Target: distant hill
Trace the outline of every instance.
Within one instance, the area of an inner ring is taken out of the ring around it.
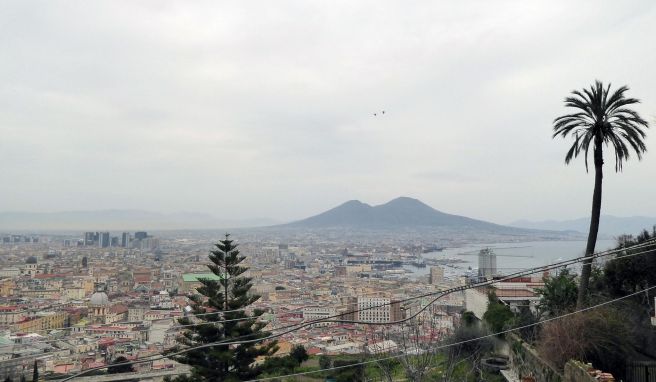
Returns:
[[[484,231],[489,233],[510,234],[526,234],[538,231],[500,225],[457,215],[449,214],[439,211],[416,199],[405,197],[399,197],[385,204],[374,206],[356,200],[352,200],[320,214],[298,221],[283,225],[282,227],[301,228],[351,228],[360,229],[383,230],[402,228],[433,227],[440,227],[450,229]]]
[[[629,217],[619,217],[608,215],[602,215],[600,219],[600,224],[599,233],[605,235],[616,236],[623,234],[636,234],[640,232],[644,229],[651,230],[656,223],[656,218],[639,216]],[[568,220],[554,220],[538,221],[520,220],[510,223],[511,226],[525,228],[545,230],[565,230],[576,231],[587,234],[590,222],[590,217]]]
[[[97,211],[69,211],[49,213],[9,212],[0,212],[0,230],[10,231],[15,230],[129,230],[144,229],[148,230],[185,229],[230,228],[264,226],[279,223],[270,219],[234,220],[219,219],[211,215],[200,213],[190,213],[186,212],[166,214],[140,210],[99,210]]]

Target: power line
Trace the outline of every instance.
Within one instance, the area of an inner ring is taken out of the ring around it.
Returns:
[[[327,317],[271,329],[271,331],[294,328],[281,333],[275,334],[263,339],[257,338],[249,341],[245,341],[238,343],[229,343],[229,345],[252,342],[256,342],[279,337],[297,330],[320,323],[337,323],[360,324],[382,326],[387,326],[399,324],[410,320],[419,315],[440,298],[452,293],[469,289],[482,287],[505,281],[511,279],[573,264],[579,262],[611,255],[615,253],[642,248],[656,244],[656,239],[629,247],[616,249],[597,253],[591,256],[584,256],[559,262],[546,266],[530,268],[523,271],[508,275],[501,279],[491,280],[435,292],[428,293],[396,301],[374,305],[360,309],[350,311]],[[421,298],[435,296],[437,293],[436,297],[417,312],[411,316],[401,320],[384,322],[372,322],[353,320],[335,319],[349,314],[413,300]],[[171,328],[218,324],[216,323],[229,322],[232,320],[223,320],[225,321],[205,322],[175,326]],[[635,256],[653,251],[649,250],[638,253],[628,254],[617,258],[617,259]],[[235,321],[249,320],[254,318],[247,317],[240,319],[235,319]],[[246,335],[244,336],[232,338],[231,340],[249,337],[253,335]],[[139,329],[134,331],[147,331],[151,329]],[[207,314],[216,314],[221,312],[213,312]],[[218,345],[224,343],[220,341],[216,343]]]
[[[608,305],[627,298],[635,296],[655,288],[655,285],[646,289],[624,296],[575,311],[546,319],[533,323],[478,337],[433,347],[432,350],[438,350],[484,339],[532,327],[560,319]],[[250,380],[247,382],[256,382],[304,375],[327,371],[340,369],[363,365],[399,358],[407,355],[405,353],[393,356],[365,361],[347,365],[328,368],[317,370],[284,375],[272,377],[268,377]]]
[[[150,320],[146,320],[151,323],[186,318],[191,318],[210,315],[217,315],[226,313],[241,312],[249,311],[247,309],[238,309],[234,310],[198,313],[200,314],[191,314],[187,316],[174,316]],[[244,321],[258,318],[262,316],[256,317],[246,317],[224,320],[210,321],[188,324],[181,324],[173,326],[171,329],[186,327],[224,323],[229,322]],[[58,327],[52,328],[31,330],[32,333],[53,331],[58,330],[69,330],[90,328],[90,326],[81,327],[77,326],[69,326],[65,327]],[[277,316],[301,311],[306,308],[316,306],[316,304],[310,304],[284,312],[274,313],[268,313],[272,316]],[[118,321],[111,323],[101,325],[117,325],[130,324],[135,325],[135,322],[127,321]],[[264,310],[263,315],[267,313],[266,308],[254,308],[250,310]],[[362,295],[375,294],[380,294],[380,291],[363,293]],[[151,329],[138,329],[132,331],[147,331]],[[0,345],[0,349],[4,346]],[[61,306],[66,306],[65,304]]]
[[[488,281],[487,284],[477,286],[484,286],[508,280],[517,277],[521,277],[521,275],[532,269],[539,269],[528,274],[531,274],[573,264],[582,261],[591,260],[600,257],[604,257],[616,253],[632,249],[637,249],[656,244],[656,238],[630,247],[613,249],[597,253],[590,256],[584,256],[568,260],[565,260],[545,266],[530,268],[513,268],[522,270],[506,276],[502,279]],[[333,322],[329,320],[333,318],[338,318],[353,313],[377,308],[409,301],[420,298],[429,297],[434,295],[440,291],[403,299],[393,301],[342,313],[319,319],[322,322]],[[252,317],[245,317],[236,319],[181,325],[175,327],[184,327],[197,326],[207,324],[217,324],[225,322],[243,321],[253,319]],[[207,315],[247,311],[247,309],[238,309],[234,310],[210,312],[195,314],[191,317],[197,317]],[[55,330],[69,330],[75,327],[58,327],[60,328],[40,329],[32,332],[45,332]],[[381,324],[373,322],[363,322],[357,321],[347,322],[344,320],[338,320],[338,322],[348,323]],[[184,317],[169,317],[159,319],[151,320],[151,322],[168,320]],[[305,307],[297,308],[285,313],[289,313],[301,310],[314,305],[306,305]],[[384,293],[377,291],[363,294],[377,294]],[[129,324],[132,322],[115,322],[115,324]],[[274,317],[283,313],[273,313]],[[456,290],[448,292],[447,294],[457,291]],[[59,306],[66,306],[65,303]]]
[[[442,297],[455,292],[487,286],[519,277],[541,272],[552,269],[562,267],[565,262],[569,265],[582,261],[591,260],[598,257],[607,256],[612,253],[600,253],[593,256],[586,256],[562,262],[548,266],[535,268],[522,272],[518,272],[500,279],[486,281],[436,292],[428,293],[423,295],[407,298],[394,303],[406,302],[415,299],[433,296],[437,294],[437,296],[414,314],[404,319],[388,322],[372,322],[353,320],[333,319],[341,317],[347,314],[372,309],[378,306],[368,307],[329,317],[318,319],[304,323],[288,326],[294,328],[285,332],[270,336],[270,338],[276,338],[305,327],[313,325],[319,322],[345,323],[384,326],[396,325],[410,320],[417,316]],[[248,341],[221,343],[225,345],[239,345],[237,344],[261,341],[263,339],[256,339]],[[642,254],[652,252],[654,249],[637,253],[624,255],[615,259],[630,257]],[[380,306],[391,305],[392,302],[379,305]]]
[[[530,268],[525,272],[520,272],[500,279],[487,281],[466,286],[453,288],[443,291],[426,294],[402,300],[407,301],[437,294],[441,294],[419,311],[419,313],[445,295],[458,291],[477,288],[489,285],[525,275],[536,273],[573,264],[577,262],[586,261],[616,253],[652,245],[656,239],[647,242],[630,247],[622,248],[615,250],[611,250],[556,263],[548,266]],[[218,346],[226,346],[271,340],[300,329],[321,322],[340,322],[345,320],[328,320],[332,318],[340,317],[347,313],[325,318],[313,320],[306,323],[297,324],[271,330],[279,330],[289,328],[293,329],[265,337],[241,341],[234,341],[235,339],[248,337],[262,333],[256,333],[252,334],[188,348],[165,355],[151,356],[156,358],[137,360],[123,363],[127,365],[144,363],[166,358],[173,357],[190,351],[203,349]],[[82,372],[66,378],[59,382],[64,382],[85,374],[92,371],[104,369],[109,366],[100,366],[102,367],[90,368]],[[617,257],[613,260],[635,256],[653,251],[653,249],[636,253],[627,254]],[[385,324],[393,325],[407,321],[408,319]],[[376,306],[353,311],[352,312],[362,311],[375,308]],[[352,322],[360,324],[373,324],[366,322]],[[391,303],[380,304],[380,306],[390,305]],[[643,289],[638,293],[644,293]],[[418,313],[409,318],[415,317]]]
[[[219,324],[229,322],[241,321],[257,319],[261,317],[245,317],[235,319],[223,320],[207,322],[208,321],[189,324],[181,324],[170,327],[168,330],[172,330],[185,327]],[[18,346],[27,346],[42,343],[51,343],[64,342],[73,338],[69,338],[46,340],[37,340],[26,343],[20,343],[0,345],[0,348],[10,348]],[[226,313],[231,312],[243,312],[247,309],[238,309],[236,310],[211,312],[196,314],[191,316],[175,317],[170,317],[152,320],[149,322],[155,322],[173,320],[181,318],[191,318],[201,316]],[[77,326],[71,326],[67,327],[63,327],[44,329],[38,329],[30,332],[51,332],[57,330],[70,330],[77,329],[81,331],[85,331],[95,329],[94,327],[90,326],[81,327]],[[301,311],[305,308],[314,306],[317,304],[311,304],[282,313],[272,314],[272,316],[276,316],[289,313]],[[152,330],[152,325],[144,329],[134,329],[129,332],[146,332]],[[107,325],[134,324],[133,322],[115,322]],[[112,328],[108,326],[97,326],[99,330]],[[364,293],[364,295],[381,293],[377,291]]]
[[[642,293],[649,290],[656,288],[656,285],[649,288],[598,304],[572,312],[558,316],[542,320],[535,323],[525,325],[509,329],[499,332],[457,342],[434,347],[433,350],[437,350],[476,341],[535,326],[548,322],[567,317],[572,315],[601,307]],[[334,370],[368,364],[376,362],[398,358],[406,355],[402,354],[343,366],[334,367],[318,370],[285,375],[281,376],[269,377],[251,380],[248,382],[264,381],[273,379],[305,375],[325,371]],[[218,344],[208,344],[206,345],[187,349],[174,353],[169,354],[165,356],[161,355],[151,359],[128,362],[123,364],[128,365],[149,362],[182,354],[189,351],[212,346],[216,346]],[[109,366],[88,369],[81,373],[60,380],[60,382],[66,382],[91,371],[103,369]]]
[[[559,262],[546,266],[531,268],[505,276],[500,279],[486,280],[486,281],[448,289],[442,291],[432,292],[408,298],[354,310],[323,318],[318,319],[304,323],[294,325],[300,328],[309,326],[319,322],[360,324],[373,325],[392,325],[402,323],[415,317],[440,298],[452,293],[465,290],[487,286],[519,277],[541,272],[573,264],[578,262],[590,260],[601,257],[608,256],[615,253],[625,251],[627,248],[602,252],[589,256],[585,256]],[[371,322],[355,320],[332,319],[342,317],[348,314],[359,312],[385,306],[396,304],[427,297],[436,296],[430,303],[408,318],[396,321],[388,322]],[[656,239],[648,242],[629,248],[632,249],[641,248],[656,244]],[[625,255],[617,258],[631,257],[653,251],[653,249],[643,252]]]

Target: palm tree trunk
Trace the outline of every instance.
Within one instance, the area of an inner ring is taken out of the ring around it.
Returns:
[[[594,159],[595,171],[595,179],[590,226],[585,254],[586,257],[591,257],[594,253],[598,233],[600,218],[602,195],[602,185],[603,173],[602,168],[603,164],[602,143],[595,139]],[[582,268],[577,301],[577,309],[583,308],[587,299],[589,280],[591,273],[592,259],[585,260]]]

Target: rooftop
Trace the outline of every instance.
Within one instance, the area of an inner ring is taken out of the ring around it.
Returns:
[[[184,274],[182,275],[184,283],[185,282],[198,282],[200,278],[201,279],[206,279],[214,281],[218,281],[222,278],[218,276],[213,273],[194,273],[192,274]]]

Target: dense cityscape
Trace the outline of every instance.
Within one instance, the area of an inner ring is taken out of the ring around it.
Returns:
[[[76,234],[41,235],[9,234],[2,236],[0,254],[4,260],[0,272],[0,374],[15,380],[32,375],[36,366],[39,375],[54,378],[112,365],[116,359],[137,360],[165,353],[176,345],[176,339],[186,328],[178,323],[179,319],[190,315],[191,298],[204,280],[219,280],[207,267],[209,250],[213,244],[206,237],[221,234],[209,232],[161,232],[156,235],[140,232],[87,232]],[[344,247],[341,243],[308,235],[306,239],[293,242],[260,241],[263,232],[243,230],[244,240],[238,240],[240,251],[246,256],[247,276],[253,279],[252,293],[262,297],[248,309],[263,309],[265,313],[260,318],[268,331],[318,321],[279,337],[277,356],[285,356],[296,346],[302,345],[310,356],[363,355],[403,351],[397,342],[404,326],[376,326],[320,321],[333,318],[374,323],[398,322],[416,314],[421,324],[421,336],[415,346],[419,349],[447,338],[460,323],[464,311],[471,312],[482,321],[489,306],[488,295],[492,290],[498,300],[515,311],[526,305],[536,313],[540,300],[539,291],[550,271],[508,279],[497,269],[497,254],[487,247],[476,254],[477,267],[462,267],[463,256],[439,255],[446,249],[442,246],[422,244],[408,245],[389,239],[385,244]],[[164,358],[138,364],[131,370],[144,379],[159,380],[188,372],[189,366]],[[490,287],[473,288],[449,294],[435,302],[429,297],[432,293],[496,278],[500,280]],[[409,296],[426,296],[408,301]]]
[[[200,284],[198,279],[215,277],[207,268],[208,241],[199,238],[179,236],[155,237],[145,232],[124,232],[116,236],[108,232],[87,232],[76,237],[13,235],[3,237],[1,251],[4,260],[0,273],[0,324],[5,333],[2,337],[2,374],[17,379],[22,375],[32,375],[32,366],[37,365],[40,373],[64,374],[109,364],[119,356],[135,359],[161,353],[174,345],[179,330],[176,319],[185,315],[190,302],[188,298]],[[417,262],[423,252],[441,248],[395,248],[393,244],[359,249],[339,248],[332,244],[243,242],[240,246],[248,261],[249,275],[254,281],[253,291],[262,297],[253,307],[266,309],[264,317],[270,327],[285,326],[346,313],[355,308],[375,305],[374,309],[350,314],[349,319],[382,322],[397,321],[425,306],[426,299],[404,304],[395,302],[411,296],[467,283],[466,277],[490,276],[496,273],[495,256],[491,251],[479,256],[479,274],[445,277],[444,268],[459,259],[445,259],[429,265]],[[283,336],[279,352],[287,352],[295,345],[304,345],[310,354],[357,354],[376,346],[375,333],[354,330],[354,325],[319,324]],[[465,294],[457,293],[442,300],[426,312],[434,316],[430,336],[439,336],[452,330],[465,303]],[[169,359],[137,366],[140,373],[177,374],[182,366]],[[498,296],[512,296],[517,286],[533,303],[536,299],[533,289],[541,285],[537,277],[534,282],[516,281],[507,289],[498,284]],[[414,277],[402,267],[403,263],[431,269],[428,276]],[[486,296],[477,292],[470,304],[485,304]]]

